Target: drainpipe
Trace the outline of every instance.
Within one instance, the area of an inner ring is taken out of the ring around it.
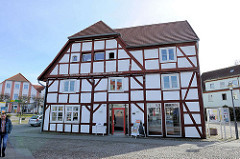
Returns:
[[[44,100],[43,107],[43,116],[41,126],[40,132],[42,132],[43,128],[43,123],[45,116],[45,108],[47,93],[47,87],[43,85],[40,81],[39,79],[38,82],[38,83],[45,88]]]

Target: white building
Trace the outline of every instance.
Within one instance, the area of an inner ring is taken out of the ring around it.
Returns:
[[[82,133],[92,134],[96,132],[98,133],[131,135],[131,128],[136,121],[141,121],[145,129],[145,133],[149,136],[172,137],[184,137],[205,138],[205,124],[203,114],[203,108],[198,56],[198,43],[199,39],[187,21],[176,22],[119,29],[112,29],[100,20],[99,22],[71,36],[53,61],[43,72],[38,79],[46,82],[46,101],[43,125],[43,131],[61,132]],[[102,125],[101,128],[96,128],[98,124]]]
[[[17,74],[5,80],[1,83],[0,84],[0,94],[9,96],[11,101],[8,101],[7,106],[8,107],[7,112],[11,112],[15,113],[20,111],[20,106],[18,102],[15,102],[16,99],[17,101],[19,97],[22,96],[30,97],[30,99],[28,102],[29,105],[26,108],[25,112],[30,112],[30,108],[33,104],[34,102],[33,97],[43,97],[44,95],[44,90],[43,92],[44,87],[39,85],[34,85],[29,81],[20,73]],[[32,110],[34,112],[38,110]]]
[[[232,82],[233,86],[234,86],[233,91],[233,96],[235,107],[240,107],[240,89],[239,85],[240,81],[240,66],[238,65],[236,66],[230,67],[222,69],[212,71],[203,73],[202,76],[203,86],[204,90],[203,95],[204,103],[204,107],[208,108],[211,107],[218,107],[227,106],[232,107],[232,100],[231,93],[228,87],[229,82]]]

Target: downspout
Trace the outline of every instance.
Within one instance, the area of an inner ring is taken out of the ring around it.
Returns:
[[[40,133],[42,133],[43,129],[43,122],[45,118],[45,108],[47,93],[47,87],[45,86],[41,83],[40,84],[40,80],[38,80],[38,83],[42,86],[44,87],[45,91],[44,97],[43,110],[43,116],[41,126]]]

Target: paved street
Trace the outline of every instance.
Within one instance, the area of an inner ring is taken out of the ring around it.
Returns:
[[[7,158],[38,158],[62,159],[81,158],[239,158],[240,154],[240,145],[239,140],[217,141],[190,139],[179,139],[141,138],[135,138],[119,136],[106,136],[84,135],[76,135],[52,133],[40,133],[40,127],[31,127],[27,125],[14,125],[13,131],[9,139],[9,143],[7,149]]]

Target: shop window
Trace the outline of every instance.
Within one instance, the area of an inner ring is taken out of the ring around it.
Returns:
[[[163,89],[178,89],[179,87],[179,85],[178,74],[165,74],[167,75],[162,75]]]
[[[94,60],[96,61],[100,60],[104,60],[104,52],[96,52],[94,55]]]
[[[82,54],[82,61],[84,62],[91,61],[91,53],[86,53]]]
[[[64,83],[64,92],[74,92],[75,90],[75,80],[65,80]]]
[[[161,62],[175,62],[176,61],[175,48],[161,48],[160,51],[161,57],[160,61],[161,59]]]
[[[222,94],[222,100],[227,100],[227,94],[223,93],[225,94]]]
[[[110,78],[109,83],[109,91],[123,91],[123,78]]]
[[[62,122],[63,120],[63,106],[52,106],[51,113],[51,121],[56,122]]]
[[[66,122],[78,122],[79,120],[79,107],[77,106],[67,106],[66,109]]]

